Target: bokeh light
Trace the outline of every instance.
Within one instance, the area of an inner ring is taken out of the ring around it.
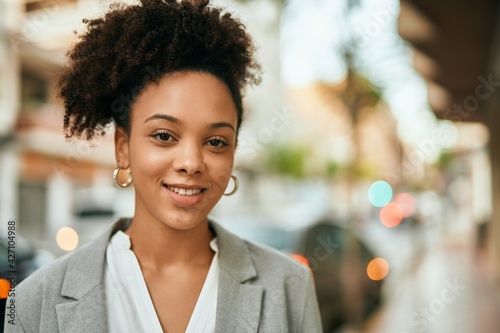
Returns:
[[[387,261],[385,259],[381,258],[376,258],[372,260],[368,263],[367,270],[367,274],[370,279],[376,281],[384,279],[388,274],[389,272],[389,265]]]
[[[77,232],[72,228],[70,227],[63,227],[57,232],[56,239],[57,243],[60,248],[66,251],[73,251],[78,245],[79,240]]]
[[[400,224],[403,218],[403,210],[400,205],[394,202],[390,202],[385,206],[381,208],[379,216],[381,223],[385,226],[389,228],[395,227]]]
[[[416,209],[416,205],[415,200],[411,194],[407,193],[400,193],[395,196],[393,201],[399,205],[402,208],[403,212],[403,218],[406,218],[412,216],[415,212]]]
[[[8,294],[10,290],[10,283],[8,280],[4,279],[0,279],[0,299],[4,299],[8,297]]]
[[[376,207],[383,207],[391,201],[393,195],[393,191],[391,186],[387,182],[379,180],[373,183],[370,187],[368,193],[369,200],[372,205]]]
[[[291,257],[297,261],[308,267],[309,267],[309,263],[308,259],[304,256],[300,254],[292,254]]]

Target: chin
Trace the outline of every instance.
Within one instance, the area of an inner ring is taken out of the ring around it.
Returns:
[[[165,225],[172,229],[179,230],[187,230],[194,229],[202,223],[206,222],[208,214],[203,217],[187,213],[181,213],[175,214],[167,214],[167,216],[163,216],[160,220]]]

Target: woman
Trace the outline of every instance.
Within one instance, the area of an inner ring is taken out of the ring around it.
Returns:
[[[242,118],[242,92],[245,84],[258,82],[258,65],[254,62],[252,41],[241,23],[219,9],[208,6],[208,2],[194,4],[190,2],[142,0],[137,6],[114,5],[103,18],[85,21],[89,29],[69,53],[70,61],[59,82],[60,93],[65,105],[64,127],[68,137],[80,137],[89,140],[103,133],[108,124],[115,123],[115,152],[117,164],[113,177],[120,187],[135,185],[135,212],[133,218],[117,220],[97,239],[36,272],[17,287],[15,300],[17,312],[15,325],[6,323],[6,332],[229,332],[297,332],[312,333],[321,331],[315,292],[308,269],[276,251],[244,241],[207,218],[208,214],[224,193],[230,179],[234,180],[234,192],[238,185],[236,177],[231,175],[238,132]]]

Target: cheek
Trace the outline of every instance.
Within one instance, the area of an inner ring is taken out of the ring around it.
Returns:
[[[160,172],[165,171],[166,167],[169,162],[169,156],[171,155],[164,151],[160,151],[155,147],[151,145],[144,143],[140,143],[131,145],[130,154],[130,160],[132,172],[135,172],[136,176],[144,175],[149,174],[154,174]]]
[[[214,159],[214,161],[210,161],[207,166],[209,167],[211,178],[212,178],[217,191],[222,192],[225,190],[230,179],[232,172],[234,159],[234,155],[229,154],[223,158]]]
[[[227,186],[231,174],[231,170],[219,170],[212,175],[212,177],[214,181],[214,186],[216,191],[219,192],[223,192]]]

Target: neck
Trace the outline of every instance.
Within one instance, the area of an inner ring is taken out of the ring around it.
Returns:
[[[130,226],[125,232],[130,237],[131,241],[132,250],[138,259],[142,268],[158,270],[167,267],[179,265],[197,265],[206,263],[207,260],[211,261],[214,252],[210,248],[209,243],[214,236],[209,228],[207,219],[203,222],[197,224],[194,228],[187,230],[180,230],[171,228],[167,224],[150,217],[135,215]]]

